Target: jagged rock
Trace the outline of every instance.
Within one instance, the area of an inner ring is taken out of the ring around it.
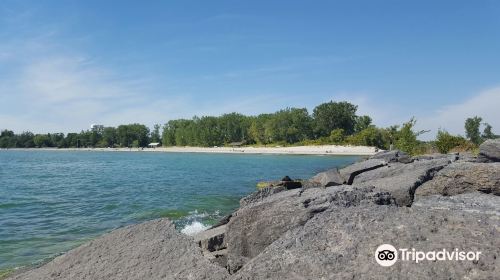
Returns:
[[[497,279],[500,265],[500,219],[496,216],[477,213],[466,213],[441,209],[433,210],[366,205],[356,207],[340,208],[334,206],[308,220],[304,225],[292,229],[283,234],[257,256],[248,262],[234,275],[234,279]],[[392,267],[382,267],[375,261],[375,250],[381,244],[391,244],[397,248],[407,248],[425,252],[446,249],[452,252],[455,248],[466,251],[478,251],[482,252],[478,261],[422,261],[418,263],[398,260]]]
[[[225,269],[212,263],[202,255],[201,250],[192,239],[176,231],[174,225],[166,219],[158,219],[136,225],[124,227],[113,231],[70,251],[65,254],[38,268],[12,277],[12,279],[38,280],[47,279],[63,279],[67,280],[90,279],[105,279],[109,280],[136,279],[227,279],[228,274]]]
[[[355,163],[340,170],[340,174],[344,179],[344,183],[349,184],[349,185],[353,183],[354,178],[358,175],[365,172],[379,168],[386,165],[387,164],[384,160],[378,159],[370,159],[361,162]]]
[[[383,160],[387,163],[397,162],[404,163],[408,163],[412,162],[412,158],[407,154],[399,150],[393,150],[391,151],[383,151],[376,154],[370,157],[370,159],[376,159]]]
[[[338,205],[344,207],[352,207],[363,202],[383,204],[390,203],[391,199],[385,194],[372,193],[372,188],[354,188],[350,186],[336,186],[324,189],[320,188],[313,188],[305,190],[294,190],[278,193],[268,197],[259,202],[248,204],[234,213],[233,217],[227,225],[226,236],[228,251],[228,268],[231,273],[235,272],[251,259],[261,253],[264,249],[288,230],[304,225],[308,220],[332,205]]]
[[[283,185],[278,187],[269,187],[263,188],[245,197],[240,200],[240,207],[243,207],[249,204],[254,203],[261,201],[267,197],[277,193],[279,193],[283,191],[286,191],[286,189]]]
[[[342,185],[344,182],[344,178],[340,175],[339,171],[335,168],[336,169],[331,169],[327,171],[319,173],[310,179],[309,181],[322,187],[327,187],[331,186]]]
[[[434,174],[450,163],[449,159],[436,159],[432,160],[417,161],[407,164],[395,163],[370,171],[358,175],[354,180],[353,185],[360,186],[374,186],[377,190],[389,192],[395,198],[396,202],[399,206],[410,206],[413,201],[415,191],[419,186],[433,178]]]
[[[221,250],[227,247],[224,241],[225,234],[226,228],[226,224],[215,228],[206,230],[195,235],[194,239],[202,249],[202,250],[210,252]]]
[[[425,183],[417,189],[415,195],[420,196],[439,194],[448,196],[475,191],[480,191],[486,193],[491,193],[495,195],[500,195],[500,163],[484,163],[458,162],[449,165],[437,173],[432,180]]]
[[[496,139],[490,139],[481,144],[479,148],[480,152],[479,153],[479,160],[483,162],[500,162],[500,138]]]

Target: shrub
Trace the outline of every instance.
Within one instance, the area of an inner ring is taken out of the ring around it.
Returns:
[[[460,136],[456,136],[452,135],[446,131],[444,130],[439,130],[437,136],[435,144],[440,153],[447,153],[451,151],[453,149],[460,146],[465,146],[468,141],[467,140]]]
[[[389,144],[387,133],[385,130],[377,128],[374,126],[369,126],[369,127],[353,135],[347,137],[346,142],[352,145],[371,146],[383,149],[387,149]]]

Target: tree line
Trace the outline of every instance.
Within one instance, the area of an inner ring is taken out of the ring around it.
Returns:
[[[466,136],[452,135],[444,130],[440,130],[435,141],[425,142],[417,140],[417,136],[428,131],[415,131],[416,120],[412,119],[403,124],[384,128],[376,127],[369,116],[357,114],[357,106],[347,102],[331,102],[317,105],[310,114],[306,108],[286,108],[273,113],[254,116],[247,116],[237,113],[225,114],[217,117],[211,116],[194,117],[190,119],[169,120],[163,127],[156,125],[151,129],[142,124],[131,124],[114,127],[100,127],[76,133],[67,133],[35,134],[28,132],[17,134],[9,130],[3,130],[0,135],[0,148],[22,148],[45,147],[71,148],[88,147],[145,147],[152,142],[160,143],[164,146],[201,146],[206,147],[232,145],[307,145],[329,144],[374,146],[382,149],[397,148],[412,154],[437,151],[446,153],[454,149],[471,150],[478,146],[483,140],[499,137],[492,133],[492,127],[479,117],[468,118],[465,123]],[[479,130],[483,127],[482,134]]]

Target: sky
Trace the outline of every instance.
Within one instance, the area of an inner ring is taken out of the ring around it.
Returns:
[[[78,132],[89,128],[90,124],[113,126],[130,123],[162,124],[171,119],[236,112],[247,114],[269,113],[287,107],[306,107],[310,113],[317,104],[330,101],[348,101],[359,106],[358,113],[370,115],[376,125],[386,126],[402,123],[415,116],[418,129],[432,130],[422,137],[432,138],[440,128],[456,134],[464,134],[464,122],[467,117],[478,115],[493,126],[493,131],[500,135],[500,1],[469,1],[315,1],[190,1],[17,1],[3,0],[0,4],[0,129],[10,129],[16,132]]]

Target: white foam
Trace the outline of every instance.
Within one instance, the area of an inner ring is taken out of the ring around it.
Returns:
[[[197,221],[193,221],[192,223],[185,226],[181,231],[181,233],[191,236],[208,229],[209,227]]]

